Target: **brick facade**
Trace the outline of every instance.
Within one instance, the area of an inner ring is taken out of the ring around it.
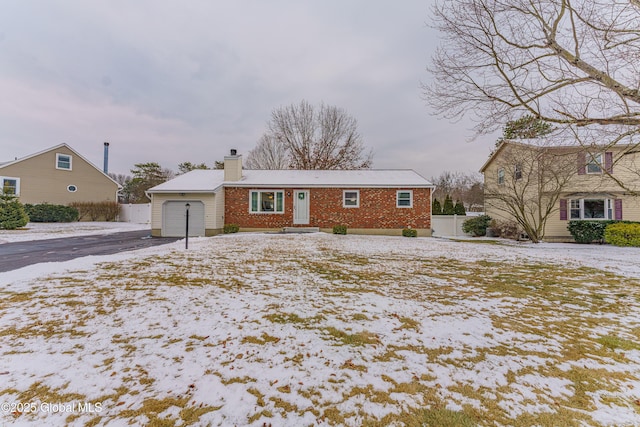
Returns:
[[[242,228],[266,228],[275,229],[293,226],[293,195],[295,190],[309,190],[310,223],[300,226],[330,228],[336,225],[345,225],[349,228],[364,229],[400,229],[408,227],[431,230],[431,189],[427,188],[359,188],[360,207],[343,208],[343,190],[355,190],[346,188],[284,188],[284,213],[249,213],[250,188],[225,187],[225,224],[237,224]],[[396,195],[398,190],[411,190],[413,194],[413,208],[396,208]],[[273,190],[280,190],[276,186]]]

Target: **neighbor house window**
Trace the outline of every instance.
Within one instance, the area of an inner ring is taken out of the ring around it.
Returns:
[[[522,179],[522,165],[518,163],[514,165],[514,179],[517,180]]]
[[[500,185],[504,185],[505,181],[505,172],[504,168],[499,168],[497,174],[497,183]]]
[[[359,190],[346,190],[344,191],[343,192],[343,207],[347,208],[348,207],[359,207]]]
[[[68,191],[71,192],[76,192],[77,190],[77,186],[73,185],[69,185],[67,188]]]
[[[250,192],[250,213],[284,213],[284,191],[278,190],[268,190],[262,191],[254,190]]]
[[[56,156],[56,167],[57,169],[68,170],[72,170],[72,156],[70,155],[63,154],[57,153]]]
[[[588,159],[586,167],[586,174],[602,174],[602,163],[603,155],[600,153],[592,155],[588,154],[587,157]]]
[[[570,219],[613,219],[613,201],[610,199],[572,199],[570,202]]]
[[[581,204],[579,199],[573,199],[571,200],[570,201],[570,219],[580,219],[581,217]]]
[[[411,208],[413,204],[413,193],[412,191],[400,190],[402,191],[397,191],[397,207],[406,207]]]
[[[13,195],[18,196],[20,192],[20,179],[12,177],[0,177],[0,181],[2,184],[2,194],[7,195]]]

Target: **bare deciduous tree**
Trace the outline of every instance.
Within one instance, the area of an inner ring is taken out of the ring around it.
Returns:
[[[372,151],[366,152],[360,135],[357,130],[357,121],[344,110],[334,106],[321,105],[317,109],[304,100],[297,104],[278,108],[273,113],[266,132],[254,150],[259,150],[249,160],[251,167],[265,168],[271,164],[280,165],[282,149],[286,150],[287,160],[286,167],[294,169],[359,169],[372,167]],[[258,159],[265,160],[265,163],[257,163]],[[262,153],[269,150],[268,154]]]
[[[561,194],[571,182],[572,177],[577,174],[576,161],[576,153],[581,150],[569,147],[562,148],[502,141],[491,167],[484,171],[486,176],[484,192],[486,207],[490,210],[500,212],[506,220],[514,219],[535,244],[543,239],[547,221],[557,210],[557,204]]]
[[[440,0],[433,8],[433,26],[440,30],[444,41],[434,56],[430,68],[434,83],[424,86],[426,99],[444,117],[459,118],[466,114],[475,115],[477,135],[494,131],[508,121],[529,114],[556,127],[555,142],[561,144],[577,143],[586,148],[622,143],[632,148],[640,141],[640,5],[638,0]]]
[[[289,168],[289,159],[286,147],[283,142],[272,137],[271,135],[266,134],[261,137],[258,143],[253,149],[249,151],[245,165],[246,169],[256,169],[277,170]]]

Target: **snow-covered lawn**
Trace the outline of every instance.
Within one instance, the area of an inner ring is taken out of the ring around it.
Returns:
[[[304,235],[240,234],[190,240],[189,251],[182,242],[128,253],[27,268],[0,274],[0,385],[0,425],[262,425],[285,426],[336,425],[519,426],[640,425],[640,253],[639,249],[559,244],[524,245],[459,242],[438,239],[316,234]],[[30,404],[19,413],[5,403]]]
[[[28,223],[24,228],[16,230],[0,230],[0,244],[5,243],[68,237],[83,235],[89,235],[102,234],[150,229],[150,224],[140,224],[120,222],[72,222],[70,223]]]

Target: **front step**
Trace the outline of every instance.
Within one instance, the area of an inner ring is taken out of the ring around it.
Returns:
[[[313,233],[320,232],[320,228],[318,227],[284,227],[283,230],[284,233]]]

